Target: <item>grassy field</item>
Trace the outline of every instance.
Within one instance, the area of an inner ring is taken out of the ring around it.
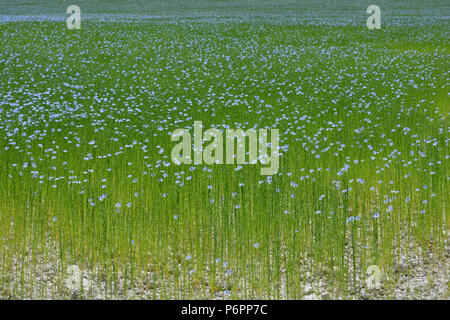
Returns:
[[[313,6],[304,1],[252,1],[121,1],[78,2],[82,13],[81,30],[67,30],[65,20],[68,1],[0,2],[0,296],[6,298],[149,298],[241,298],[300,299],[313,294],[329,299],[372,297],[399,298],[394,293],[401,277],[413,276],[415,266],[409,262],[425,257],[427,268],[448,266],[449,226],[448,210],[449,182],[449,6],[442,1],[380,1],[382,29],[367,30],[367,4],[359,1],[319,1]],[[194,121],[202,121],[205,128],[264,128],[280,130],[280,170],[272,176],[260,175],[260,165],[177,165],[171,162],[172,132],[180,128],[193,128]],[[370,290],[366,282],[371,264],[382,270],[381,289]],[[448,279],[443,294],[434,298],[448,298]],[[431,288],[432,278],[421,290]]]

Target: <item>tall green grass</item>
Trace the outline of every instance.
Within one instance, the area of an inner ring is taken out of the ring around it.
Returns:
[[[393,26],[369,33],[364,26],[319,26],[262,22],[252,23],[104,23],[84,22],[81,31],[66,30],[60,23],[15,23],[0,24],[2,36],[0,90],[0,287],[3,295],[16,298],[49,297],[36,269],[43,261],[55,271],[50,297],[70,297],[65,284],[67,266],[74,264],[97,278],[93,283],[103,283],[109,297],[125,297],[136,288],[149,292],[149,298],[212,298],[224,292],[231,298],[303,298],[305,284],[325,282],[332,297],[358,298],[365,285],[367,266],[376,265],[388,276],[383,285],[388,292],[396,283],[395,266],[400,257],[410,255],[409,247],[431,253],[435,260],[442,259],[449,226],[447,211],[449,182],[448,155],[448,47],[445,26],[433,25],[420,28]],[[281,133],[280,171],[269,180],[260,174],[259,165],[175,166],[170,159],[170,133],[177,128],[192,128],[194,120],[202,121],[206,128],[278,128]],[[88,291],[81,296],[93,298]]]

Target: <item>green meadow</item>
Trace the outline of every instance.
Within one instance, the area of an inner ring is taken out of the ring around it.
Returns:
[[[324,299],[399,298],[395,291],[404,279],[412,279],[418,268],[447,272],[444,288],[433,298],[448,299],[448,272],[449,232],[448,202],[450,177],[449,162],[449,8],[445,1],[380,1],[382,29],[367,29],[367,4],[357,1],[323,2],[254,0],[250,1],[129,1],[78,2],[81,9],[81,30],[68,30],[66,24],[68,1],[0,3],[0,27],[0,298],[12,299],[302,299],[313,294]],[[179,128],[193,131],[194,121],[201,121],[205,129],[279,129],[279,170],[271,176],[261,175],[262,164],[173,164],[171,134]],[[370,265],[380,270],[379,286],[374,289],[368,283]],[[421,291],[431,290],[434,272],[429,273]]]

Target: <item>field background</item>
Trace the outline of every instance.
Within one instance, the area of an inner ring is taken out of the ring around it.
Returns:
[[[346,0],[319,0],[315,1],[299,0],[287,0],[283,1],[267,0],[229,0],[225,1],[215,0],[149,0],[131,1],[109,0],[91,1],[87,0],[75,1],[44,1],[1,1],[2,15],[6,19],[20,19],[35,20],[40,19],[67,20],[66,9],[71,4],[79,5],[86,17],[99,19],[112,17],[125,19],[142,18],[154,19],[163,18],[175,19],[184,18],[200,19],[205,18],[221,18],[246,19],[260,17],[281,17],[312,22],[336,24],[338,22],[347,24],[352,23],[364,26],[368,16],[357,13],[365,12],[368,6],[375,3],[368,1]],[[382,8],[384,24],[408,23],[421,24],[432,21],[444,23],[447,21],[450,7],[447,1],[432,0],[428,1],[412,1],[402,0],[398,1],[380,0],[375,4]]]
[[[448,237],[449,153],[449,1],[168,1],[0,1],[0,294],[1,298],[74,299],[249,298],[334,299],[419,298],[448,299],[450,242]],[[281,131],[280,171],[272,177],[260,176],[260,165],[172,165],[170,133],[179,128],[191,128],[197,119],[207,128],[275,128]],[[66,8],[73,3],[81,6],[81,30],[66,30]],[[382,30],[367,30],[367,8],[371,3],[381,6]],[[367,269],[373,264],[381,270],[381,289],[369,289]]]

